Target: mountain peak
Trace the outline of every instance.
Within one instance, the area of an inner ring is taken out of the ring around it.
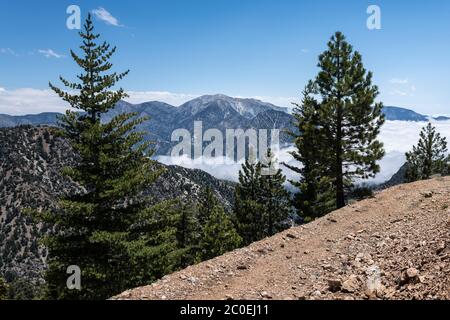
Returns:
[[[204,95],[183,104],[180,108],[189,112],[194,115],[207,109],[207,108],[214,107],[219,109],[225,112],[234,111],[245,117],[250,119],[255,117],[262,112],[271,110],[287,112],[287,109],[276,106],[272,104],[255,99],[249,98],[241,98],[231,97],[224,94],[216,94],[212,95]]]

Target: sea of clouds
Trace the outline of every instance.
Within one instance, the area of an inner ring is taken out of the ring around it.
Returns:
[[[386,154],[383,159],[379,162],[381,170],[374,178],[367,181],[373,183],[381,183],[390,179],[399,169],[405,162],[405,153],[411,150],[413,145],[417,144],[420,131],[427,124],[423,122],[386,121],[381,130],[379,138],[384,144]],[[177,165],[192,169],[201,169],[220,179],[238,181],[238,173],[241,167],[242,163],[237,163],[226,158],[206,158],[190,159],[187,157],[181,157],[159,156],[157,160],[168,165]],[[284,162],[293,165],[299,165],[289,153],[295,149],[293,146],[281,149],[277,154],[277,158],[280,163]],[[431,120],[432,123],[440,134],[450,142],[450,121],[437,121]],[[280,166],[288,180],[297,180],[298,178],[292,171],[282,166]]]

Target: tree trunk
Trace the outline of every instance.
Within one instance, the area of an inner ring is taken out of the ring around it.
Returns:
[[[344,185],[343,181],[342,154],[342,110],[339,104],[337,113],[338,115],[337,131],[336,152],[336,204],[337,210],[345,206],[345,202]]]

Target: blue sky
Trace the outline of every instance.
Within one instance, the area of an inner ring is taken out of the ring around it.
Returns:
[[[68,50],[79,45],[77,31],[66,29],[66,8],[72,4],[80,5],[84,19],[89,11],[102,8],[111,15],[110,19],[95,19],[97,29],[107,41],[118,46],[118,52],[113,60],[116,71],[131,69],[131,73],[121,85],[132,94],[131,102],[159,99],[176,104],[202,94],[224,93],[232,96],[256,97],[284,106],[298,97],[306,82],[317,74],[317,55],[325,49],[328,39],[337,30],[344,32],[351,44],[362,53],[365,66],[374,73],[374,81],[380,88],[380,100],[387,105],[403,106],[427,114],[450,114],[450,0],[421,1],[417,0],[374,1],[356,0],[321,0],[311,1],[289,0],[170,0],[84,1],[44,0],[38,1],[0,0],[0,113],[21,114],[60,109],[60,102],[50,95],[47,84],[50,80],[56,83],[60,74],[69,77],[79,72],[68,55]],[[382,30],[370,30],[366,28],[367,8],[371,3],[381,7]]]

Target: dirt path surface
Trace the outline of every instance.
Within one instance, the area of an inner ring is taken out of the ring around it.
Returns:
[[[397,186],[376,194],[374,198],[355,203],[307,225],[294,228],[246,247],[167,276],[154,284],[124,292],[113,299],[257,299],[450,299],[450,178],[437,178],[432,180]]]

